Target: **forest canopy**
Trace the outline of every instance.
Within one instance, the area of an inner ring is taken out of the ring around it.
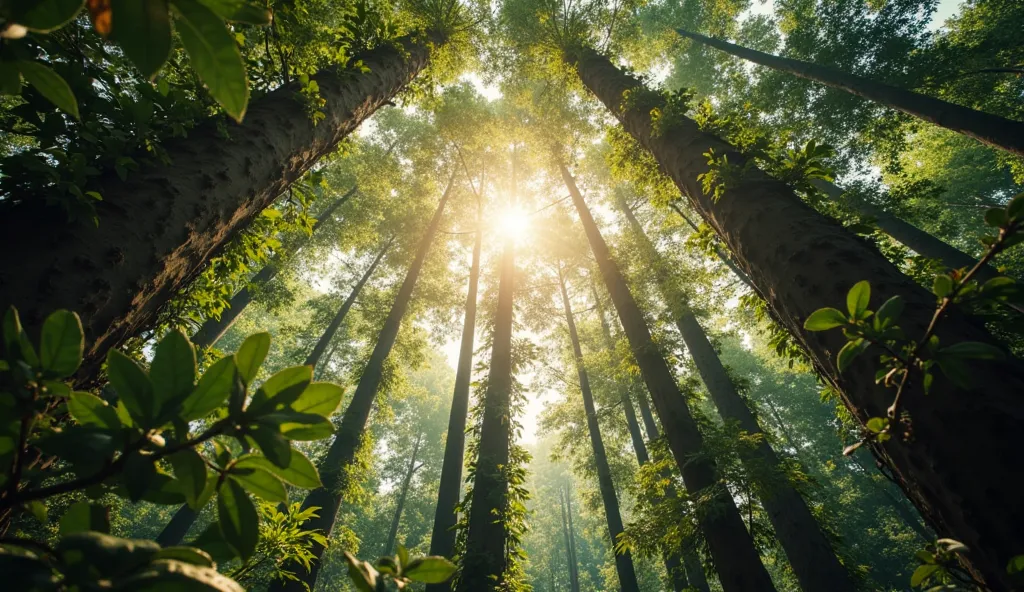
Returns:
[[[1013,0],[0,0],[0,575],[11,590],[567,592],[1024,590],[1024,402],[1024,35],[1024,2]]]

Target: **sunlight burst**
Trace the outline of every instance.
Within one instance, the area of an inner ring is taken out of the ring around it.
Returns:
[[[528,213],[516,206],[508,206],[502,210],[497,220],[498,232],[505,238],[512,238],[518,240],[522,240],[529,233],[530,227],[530,218]]]

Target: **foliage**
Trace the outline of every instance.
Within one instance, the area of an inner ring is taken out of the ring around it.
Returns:
[[[345,558],[349,566],[349,576],[360,592],[385,592],[392,589],[403,590],[408,588],[412,582],[443,583],[450,579],[455,572],[457,566],[443,557],[434,556],[410,558],[407,550],[399,544],[397,554],[392,557],[382,557],[374,564],[358,560],[346,551]]]

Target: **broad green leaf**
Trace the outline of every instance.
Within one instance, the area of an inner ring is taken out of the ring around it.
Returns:
[[[939,298],[943,298],[952,292],[953,286],[953,281],[951,277],[945,274],[941,274],[934,277],[932,291]]]
[[[111,0],[112,16],[112,36],[144,76],[149,79],[153,78],[166,62],[171,52],[171,29],[168,0]]]
[[[119,430],[122,426],[115,409],[102,399],[88,392],[77,392],[72,392],[68,400],[68,411],[77,422],[83,425],[90,425],[111,430]]]
[[[858,318],[862,318],[864,312],[866,311],[869,304],[871,290],[868,280],[862,280],[854,285],[847,294],[847,307],[851,317]]]
[[[1007,207],[1008,216],[1012,219],[1018,219],[1024,212],[1024,192],[1016,196],[1012,199]]]
[[[110,349],[107,358],[107,369],[109,380],[117,395],[131,415],[141,425],[148,426],[148,422],[155,416],[155,403],[152,384],[146,372],[133,360],[115,349]]]
[[[245,339],[235,356],[236,364],[239,372],[243,380],[246,384],[250,384],[255,377],[266,356],[269,351],[271,340],[270,333],[263,332],[252,335]]]
[[[17,68],[13,63],[0,61],[0,95],[20,95],[21,89],[21,75]]]
[[[375,592],[378,588],[379,575],[375,568],[367,562],[360,561],[347,551],[345,551],[344,556],[348,566],[348,573],[351,580],[359,592]]]
[[[901,296],[897,295],[890,298],[884,303],[879,308],[876,312],[875,321],[880,328],[884,328],[896,320],[902,313],[904,307],[904,303]]]
[[[41,95],[59,108],[72,116],[77,120],[80,119],[80,115],[77,101],[68,83],[59,75],[50,68],[40,63],[29,61],[17,61],[16,66],[26,81],[38,91]]]
[[[228,21],[237,22],[261,26],[271,24],[272,14],[266,8],[244,0],[199,0],[205,5],[222,18]]]
[[[85,4],[85,0],[19,0],[14,3],[12,21],[36,32],[47,33],[60,28],[75,18]]]
[[[224,539],[237,553],[243,561],[252,556],[255,551],[259,536],[258,526],[259,520],[255,506],[242,487],[233,480],[227,479],[223,484],[218,493],[217,505],[218,509],[218,522],[221,533]]]
[[[230,477],[238,482],[249,492],[267,501],[278,503],[287,503],[287,493],[284,486],[278,478],[265,470],[257,469],[247,469],[243,469],[229,473]]]
[[[809,316],[804,323],[804,328],[810,331],[821,331],[830,329],[847,324],[848,320],[842,312],[834,308],[823,308],[816,311]]]
[[[234,465],[238,468],[256,468],[265,470],[275,475],[287,483],[300,488],[311,489],[322,486],[317,470],[309,459],[300,451],[291,449],[291,455],[286,467],[282,467],[272,462],[267,458],[259,455],[251,454],[240,457]]]
[[[866,425],[866,429],[874,433],[879,433],[887,427],[889,422],[888,419],[879,417],[872,417],[867,421]]]
[[[145,456],[139,453],[134,453],[129,456],[124,465],[124,469],[120,475],[130,500],[136,502],[142,499],[156,480],[157,468],[150,456]]]
[[[954,356],[947,356],[939,355],[935,359],[944,375],[957,386],[964,389],[970,389],[973,385],[973,380],[971,371],[969,366],[962,358]]]
[[[312,366],[295,366],[277,372],[261,385],[246,409],[246,414],[250,417],[271,412],[289,405],[296,401],[312,381]]]
[[[996,346],[980,342],[960,342],[941,349],[940,352],[943,356],[952,356],[961,358],[991,360],[1000,360],[1005,358],[1004,352]]]
[[[249,96],[248,81],[242,56],[234,39],[218,15],[196,0],[173,0],[176,17],[176,29],[189,56],[191,65],[216,101],[237,121],[241,121],[245,113]]]
[[[42,368],[58,379],[69,376],[76,371],[81,363],[84,349],[84,339],[82,327],[79,317],[75,314],[66,310],[58,310],[49,315],[43,324],[40,346],[40,361]]]
[[[196,359],[193,346],[180,330],[170,331],[156,346],[149,373],[157,406],[170,403],[176,404],[188,397],[195,387]]]
[[[273,426],[258,424],[252,427],[248,434],[267,458],[279,467],[287,467],[291,457],[291,446],[289,441]]]
[[[216,569],[170,558],[153,559],[154,560],[128,577],[120,581],[118,589],[149,592],[244,592],[245,588],[227,576],[219,573]]]
[[[154,555],[153,560],[170,559],[194,565],[214,568],[216,566],[211,556],[203,550],[194,547],[184,546],[171,546],[162,549]]]
[[[995,208],[991,208],[986,211],[984,215],[984,221],[989,226],[997,228],[1007,225],[1008,219],[1007,211],[1003,208],[997,207]]]
[[[39,359],[29,339],[20,322],[20,318],[16,309],[12,305],[4,316],[3,331],[3,339],[7,357],[12,360],[22,360],[31,367],[39,366]]]
[[[59,521],[59,532],[61,536],[67,536],[74,533],[90,531],[109,532],[109,518],[107,508],[103,506],[85,501],[80,501],[71,505]]]
[[[1022,573],[1024,573],[1024,555],[1017,555],[1010,560],[1007,566],[1007,573],[1011,575]]]
[[[409,557],[408,550],[403,544],[397,544],[397,556],[399,560],[399,564],[404,568],[409,565]]]
[[[280,424],[281,433],[285,439],[295,441],[311,441],[320,440],[332,436],[335,432],[335,427],[332,422],[320,416],[312,416],[317,418],[317,421],[310,423],[304,422],[300,423],[288,422]]]
[[[925,583],[928,579],[940,569],[940,566],[936,564],[925,564],[916,568],[911,577],[911,586],[918,587]]]
[[[180,415],[185,421],[190,421],[203,418],[224,404],[230,393],[235,381],[236,370],[234,356],[226,356],[209,367],[199,380],[198,384],[192,392],[182,403]]]
[[[432,556],[414,559],[404,569],[403,575],[414,581],[428,583],[441,583],[446,581],[452,577],[456,570],[456,566],[446,558],[438,556]]]
[[[845,371],[857,356],[864,352],[871,344],[862,338],[859,338],[847,343],[840,351],[837,356],[837,365],[839,372]]]
[[[190,507],[195,510],[199,509],[199,502],[203,495],[207,482],[207,471],[205,463],[200,453],[193,448],[188,448],[167,456],[173,470],[175,478],[182,484],[180,488]]]
[[[329,418],[337,411],[344,394],[344,390],[341,386],[330,383],[316,382],[310,384],[301,394],[298,399],[291,404],[291,409],[301,413],[314,414]]]

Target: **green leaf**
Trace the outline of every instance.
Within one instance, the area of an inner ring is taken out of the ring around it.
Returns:
[[[189,396],[183,401],[179,415],[186,421],[190,421],[204,418],[216,409],[222,406],[229,395],[234,384],[236,371],[234,356],[226,356],[209,367],[199,380],[198,384]]]
[[[295,411],[308,414],[314,414],[329,418],[338,410],[345,391],[341,386],[330,383],[317,382],[310,384],[290,406]]]
[[[360,561],[345,550],[344,555],[348,568],[349,577],[359,592],[375,592],[378,588],[379,575],[375,568],[367,562]]]
[[[72,392],[68,400],[68,411],[79,424],[86,425],[91,425],[112,430],[120,430],[122,426],[115,409],[102,399],[88,392],[77,392]]]
[[[1011,575],[1020,573],[1024,573],[1024,555],[1019,555],[1011,558],[1007,566],[1007,573]]]
[[[940,299],[945,297],[953,291],[953,280],[949,275],[941,274],[934,277],[932,291]]]
[[[85,0],[18,0],[14,5],[12,21],[36,32],[47,33],[56,30],[70,22],[82,10]]]
[[[107,369],[110,382],[118,396],[134,419],[141,425],[148,426],[148,422],[155,416],[155,404],[152,385],[146,372],[136,362],[119,351],[111,349],[107,357]]]
[[[21,94],[21,75],[17,68],[13,63],[0,61],[0,95],[11,95],[16,96]]]
[[[118,589],[147,592],[245,592],[244,588],[234,580],[212,568],[172,559],[155,559],[143,568],[135,572],[129,577],[119,581]]]
[[[1008,218],[1006,210],[1002,208],[997,207],[995,208],[991,208],[985,211],[984,220],[988,226],[999,228],[1007,224]]]
[[[259,522],[257,511],[251,500],[239,484],[229,479],[224,482],[218,493],[217,505],[218,509],[218,522],[221,533],[224,539],[236,552],[243,561],[252,556],[255,551],[259,536],[258,526]]]
[[[901,296],[897,295],[890,298],[883,303],[876,312],[875,318],[875,322],[878,323],[880,329],[886,328],[902,314],[904,307],[904,302]]]
[[[59,521],[59,532],[62,537],[75,533],[88,531],[109,532],[109,517],[106,507],[85,501],[80,501],[71,505]]]
[[[151,456],[145,456],[139,453],[131,453],[125,463],[121,478],[130,500],[136,502],[142,499],[156,480],[157,468]]]
[[[324,439],[332,436],[335,432],[335,427],[332,422],[320,416],[311,416],[316,418],[316,422],[309,422],[305,420],[301,422],[287,422],[280,424],[279,428],[284,438],[294,441],[312,441]]]
[[[203,550],[194,547],[184,546],[173,546],[163,548],[153,556],[153,560],[170,559],[194,565],[205,567],[215,568],[216,566],[211,556]]]
[[[944,374],[948,378],[957,386],[964,389],[968,389],[973,386],[973,382],[970,368],[961,358],[953,356],[937,356],[935,360]]]
[[[199,503],[206,487],[207,479],[207,471],[205,463],[200,453],[193,448],[188,448],[167,456],[172,467],[175,477],[181,484],[180,488],[191,508],[195,510],[199,509]]]
[[[837,356],[837,365],[839,372],[845,371],[857,356],[864,352],[871,344],[863,338],[859,338],[847,343],[840,351]]]
[[[323,485],[315,467],[303,453],[292,448],[289,461],[285,467],[281,467],[263,456],[251,454],[240,457],[234,466],[238,468],[256,468],[270,472],[287,483],[305,489],[314,489]]]
[[[168,403],[176,405],[190,395],[195,386],[196,368],[196,359],[194,349],[187,337],[180,330],[174,330],[162,338],[156,347],[149,373],[149,377],[152,384],[155,401],[158,407]]]
[[[200,78],[207,87],[212,96],[235,121],[241,121],[245,113],[249,96],[248,82],[243,60],[237,45],[219,17],[207,7],[194,0],[173,0],[176,17],[176,29],[189,56],[191,64]]]
[[[251,493],[265,500],[276,503],[287,503],[287,493],[283,484],[276,476],[264,470],[258,469],[240,469],[229,473],[230,478],[235,480]]]
[[[991,360],[1000,360],[1005,358],[1004,352],[1000,349],[992,345],[980,342],[960,342],[941,349],[940,354],[947,356],[952,356],[961,358]]]
[[[408,550],[403,544],[397,544],[397,556],[399,560],[399,564],[403,569],[409,565],[409,557]]]
[[[249,437],[255,442],[259,448],[268,459],[279,467],[287,467],[291,457],[291,446],[289,441],[277,430],[275,426],[268,426],[259,424],[252,426],[248,433]]]
[[[6,355],[10,361],[22,360],[31,367],[39,366],[39,359],[29,339],[20,322],[20,316],[13,306],[8,309],[4,319],[3,330],[3,338]]]
[[[77,101],[68,83],[59,75],[48,67],[34,61],[16,61],[16,66],[26,81],[32,86],[45,98],[59,108],[78,120],[80,116]]]
[[[312,366],[295,366],[279,371],[262,384],[246,408],[246,413],[249,417],[271,412],[289,405],[296,401],[312,381]]]
[[[271,342],[271,338],[269,333],[264,332],[249,336],[243,343],[235,355],[236,363],[239,372],[243,380],[248,386],[255,377],[269,350]]]
[[[1024,193],[1021,193],[1012,199],[1007,207],[1007,213],[1010,218],[1015,220],[1021,217],[1024,212]]]
[[[860,318],[867,309],[869,303],[871,291],[869,281],[863,280],[854,285],[847,294],[847,306],[851,317],[856,318]]]
[[[940,566],[935,564],[926,564],[918,567],[913,573],[911,579],[911,586],[917,587],[921,586],[928,581],[928,579],[940,569]]]
[[[144,76],[151,80],[167,61],[171,51],[171,27],[168,2],[164,0],[111,0],[112,16],[112,36]]]
[[[867,430],[871,432],[876,434],[882,432],[888,425],[890,421],[886,418],[876,417],[872,417],[867,421],[866,426]]]
[[[412,560],[404,570],[403,575],[414,581],[422,582],[430,584],[437,583],[443,583],[452,577],[456,570],[456,566],[446,558],[438,556],[431,556]]]
[[[24,504],[26,510],[38,521],[45,526],[48,524],[48,509],[45,503],[41,500],[32,500]]]
[[[810,331],[821,331],[831,329],[848,323],[847,317],[840,311],[834,308],[823,308],[816,311],[809,316],[804,323],[804,328]]]
[[[262,26],[269,25],[272,19],[271,12],[264,7],[252,4],[243,0],[199,0],[205,5],[222,18],[228,21]]]
[[[79,317],[75,314],[66,310],[58,310],[49,315],[45,321],[42,330],[40,346],[40,361],[42,368],[50,373],[53,377],[62,378],[69,376],[77,370],[82,360],[84,348],[84,339],[82,327]]]

